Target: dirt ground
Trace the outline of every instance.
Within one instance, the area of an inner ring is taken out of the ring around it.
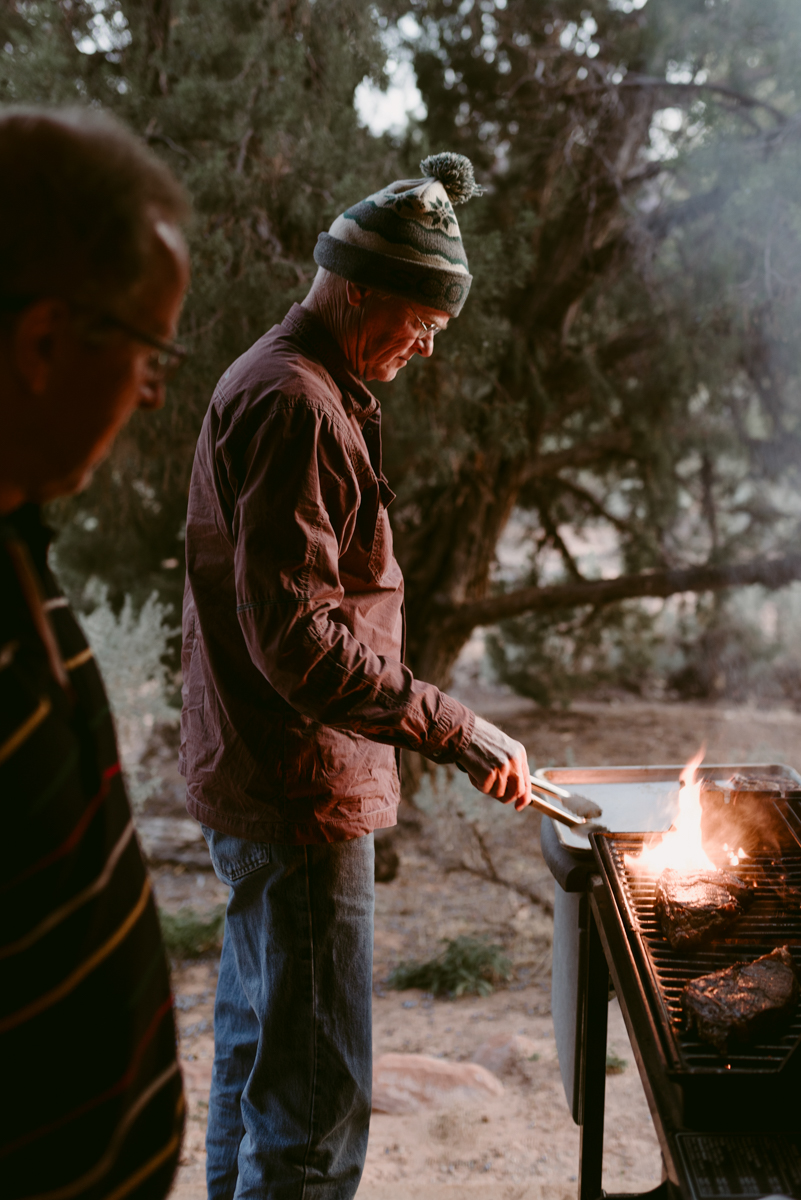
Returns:
[[[564,1097],[551,1026],[549,965],[552,925],[548,910],[553,884],[539,849],[539,818],[529,811],[519,815],[495,805],[478,825],[454,817],[407,819],[396,836],[401,865],[395,881],[377,886],[374,987],[374,1052],[424,1053],[454,1061],[468,1060],[491,1035],[521,1033],[535,1042],[535,1053],[503,1075],[504,1095],[455,1108],[427,1109],[405,1117],[374,1114],[360,1200],[426,1200],[430,1197],[479,1194],[487,1200],[568,1200],[576,1195],[579,1137]],[[524,742],[537,766],[685,762],[705,739],[708,762],[783,762],[801,770],[801,714],[664,704],[581,704],[564,713],[545,713],[518,699],[477,696],[473,705]],[[210,960],[176,966],[174,973],[189,1116],[181,1168],[172,1194],[175,1200],[202,1200],[205,1196],[203,1143],[213,1047],[212,1014],[217,962]],[[620,1012],[615,1001],[610,1007],[609,1050],[627,1063],[621,1073],[608,1076],[603,1188],[614,1192],[644,1191],[660,1182],[661,1164],[656,1138]],[[512,981],[487,998],[433,999],[421,992],[391,992],[384,981],[398,960],[431,958],[441,949],[441,940],[463,934],[488,937],[502,945],[515,966]],[[171,911],[187,903],[203,912],[226,898],[226,891],[209,870],[198,870],[203,846],[175,856],[185,861],[153,869],[159,902]],[[149,819],[163,822],[155,832],[164,841],[173,826],[192,836],[180,820],[180,784],[174,780],[173,801],[162,800]]]

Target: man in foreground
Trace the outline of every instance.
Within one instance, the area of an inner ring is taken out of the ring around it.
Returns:
[[[119,124],[84,111],[0,110],[0,314],[0,781],[6,846],[0,878],[0,1056],[5,1103],[0,1138],[0,1190],[5,1200],[119,1197],[154,1200],[167,1196],[177,1162],[183,1121],[183,1100],[167,967],[157,916],[120,775],[114,732],[100,675],[79,626],[46,563],[50,532],[41,521],[39,504],[81,489],[134,409],[161,406],[166,375],[181,353],[171,344],[188,278],[187,252],[178,225],[187,208],[180,188],[166,169]]]
[[[470,162],[456,155],[439,155],[422,163],[423,179],[397,182],[339,216],[314,252],[320,269],[308,297],[223,374],[205,419],[193,468],[187,527],[182,755],[190,813],[203,824],[216,873],[231,886],[215,1010],[215,1056],[207,1138],[209,1200],[347,1199],[355,1194],[363,1168],[370,1112],[374,829],[395,825],[399,794],[396,749],[415,749],[435,762],[460,764],[481,791],[521,809],[530,799],[525,749],[432,685],[417,681],[403,664],[403,585],[386,510],[394,497],[381,470],[380,411],[364,380],[392,380],[414,354],[432,355],[434,338],[461,309],[471,281],[452,204],[477,192]]]

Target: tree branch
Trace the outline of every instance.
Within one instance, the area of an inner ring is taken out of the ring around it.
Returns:
[[[481,857],[485,865],[483,869],[471,865],[463,860],[446,869],[449,873],[452,871],[461,870],[493,883],[514,891],[529,901],[532,905],[540,907],[547,915],[553,915],[553,905],[551,901],[525,885],[502,877],[497,871],[486,843],[485,839],[479,829],[471,822],[470,829],[478,845]]]
[[[600,92],[609,92],[613,90],[657,88],[678,91],[712,92],[735,102],[745,108],[760,108],[770,113],[782,126],[793,119],[770,103],[722,84],[691,82],[672,82],[657,76],[648,76],[630,72],[618,83],[611,85],[605,80],[597,84],[590,83],[583,86],[565,86],[566,80],[560,79],[550,83],[534,72],[520,77],[506,93],[506,98],[511,99],[519,88],[528,83],[537,83],[541,89],[553,91],[561,88],[563,96],[573,97]]]
[[[560,554],[570,575],[577,581],[582,581],[583,577],[576,562],[560,534],[549,508],[544,499],[540,499],[538,507],[544,530],[552,544]]]
[[[599,516],[610,523],[622,532],[629,533],[630,529],[628,524],[624,519],[616,517],[607,510],[602,503],[595,498],[589,491],[566,479],[560,477],[557,482],[558,486],[568,491],[588,506]]]
[[[470,629],[534,611],[550,611],[590,605],[599,606],[625,599],[641,597],[664,597],[683,592],[715,591],[737,586],[760,584],[770,589],[776,589],[801,578],[801,555],[796,554],[774,559],[755,559],[741,564],[707,565],[622,575],[614,579],[572,583],[543,587],[528,587],[460,605],[443,615],[448,625]]]
[[[539,455],[524,474],[523,481],[528,482],[534,479],[557,474],[566,467],[580,467],[588,465],[615,453],[626,454],[631,448],[631,437],[629,431],[623,430],[601,434],[592,441],[575,445],[563,450]]]
[[[614,86],[619,89],[640,88],[655,88],[678,91],[703,91],[715,93],[730,99],[747,108],[760,108],[770,113],[781,125],[791,120],[790,116],[769,103],[725,85],[720,84],[691,82],[685,83],[671,82],[663,78],[641,75],[632,72]],[[609,84],[588,85],[574,90],[575,95],[585,93],[610,90]]]
[[[646,228],[656,237],[664,237],[673,227],[693,221],[718,210],[731,193],[730,189],[717,185],[706,192],[700,194],[655,215],[645,222]]]

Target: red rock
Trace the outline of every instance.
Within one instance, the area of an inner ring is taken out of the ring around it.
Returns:
[[[520,1062],[530,1059],[536,1050],[536,1043],[525,1035],[502,1033],[494,1035],[481,1045],[472,1056],[472,1062],[479,1064],[499,1077],[511,1073]]]
[[[452,1102],[466,1103],[484,1100],[489,1096],[500,1096],[504,1090],[502,1083],[487,1069],[475,1063],[455,1063],[424,1055],[388,1053],[381,1056],[373,1063],[373,1111],[393,1114],[412,1113],[424,1107],[445,1105]]]

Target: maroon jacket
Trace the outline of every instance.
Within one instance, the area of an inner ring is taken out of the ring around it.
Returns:
[[[471,742],[473,713],[431,685],[419,683],[403,664],[403,579],[394,555],[386,507],[394,497],[381,472],[380,412],[378,402],[351,372],[337,344],[316,318],[298,305],[227,370],[217,387],[200,434],[191,480],[186,537],[187,576],[183,620],[183,695],[181,769],[187,780],[187,809],[197,820],[221,832],[256,841],[303,843],[346,840],[395,823],[399,786],[394,747],[411,748],[438,762],[452,762]]]

